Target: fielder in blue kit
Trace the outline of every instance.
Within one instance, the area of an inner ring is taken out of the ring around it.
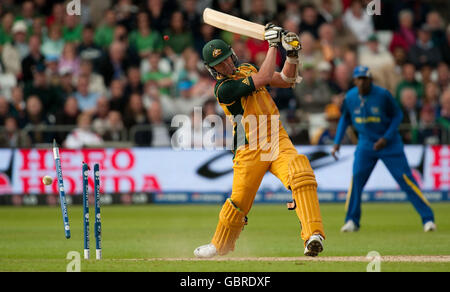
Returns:
[[[430,204],[421,191],[411,173],[403,148],[403,143],[398,128],[403,118],[402,112],[389,91],[373,84],[369,68],[362,66],[357,66],[354,71],[353,76],[356,87],[348,91],[341,110],[342,114],[339,123],[332,154],[337,159],[336,154],[339,150],[341,141],[348,126],[352,124],[359,135],[354,160],[352,182],[347,196],[345,225],[341,228],[341,232],[352,232],[359,231],[361,215],[361,197],[363,189],[378,160],[381,159],[389,171],[420,215],[426,232],[435,230],[434,216]]]

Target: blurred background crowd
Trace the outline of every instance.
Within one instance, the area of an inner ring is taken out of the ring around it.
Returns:
[[[294,89],[269,89],[280,110],[282,120],[295,144],[332,145],[340,112],[340,106],[347,90],[353,86],[351,76],[354,67],[360,64],[371,68],[375,83],[390,90],[404,112],[404,121],[399,130],[406,144],[448,144],[450,140],[450,45],[449,4],[447,0],[422,1],[416,0],[381,1],[381,15],[371,15],[366,10],[369,0],[294,0],[275,1],[255,0],[108,0],[96,1],[80,0],[80,15],[67,15],[66,5],[78,1],[34,0],[1,0],[0,5],[0,147],[28,147],[51,143],[54,137],[66,147],[103,146],[110,144],[137,146],[171,146],[171,137],[179,132],[170,124],[175,115],[182,114],[192,118],[192,125],[208,126],[218,121],[207,117],[224,116],[213,95],[214,81],[203,65],[200,52],[204,44],[214,38],[221,38],[232,45],[240,61],[261,65],[269,45],[265,42],[217,30],[202,21],[203,8],[209,7],[262,24],[272,22],[300,35],[303,48],[301,54],[303,82]],[[357,136],[350,128],[345,143],[355,143]],[[193,119],[194,107],[202,107],[202,120]],[[216,139],[215,143],[222,144],[233,135],[227,130],[221,139]],[[284,52],[280,50],[277,64],[282,67],[285,57]],[[203,143],[192,138],[189,144]]]

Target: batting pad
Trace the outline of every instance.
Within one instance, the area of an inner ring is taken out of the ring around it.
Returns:
[[[293,197],[296,202],[296,206],[295,210],[302,226],[301,237],[305,242],[314,234],[320,234],[325,238],[322,220],[320,212],[319,203],[317,193],[317,184],[314,173],[306,156],[302,155],[298,155],[289,162],[289,174],[290,186],[292,191]]]
[[[219,222],[217,226],[215,234],[211,242],[216,248],[219,255],[224,255],[231,251],[234,251],[235,243],[244,227],[245,221],[245,214],[239,210],[236,206],[234,206],[230,199],[227,199],[223,206],[219,215]]]

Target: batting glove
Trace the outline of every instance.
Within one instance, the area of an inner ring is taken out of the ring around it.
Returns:
[[[281,41],[283,28],[279,27],[274,25],[275,24],[269,23],[265,26],[265,32],[264,37],[265,35],[265,40],[267,40],[269,44],[269,47],[278,47]]]
[[[295,33],[291,32],[288,32],[282,35],[282,45],[285,50],[286,50],[288,58],[289,57],[298,57],[298,52],[302,49],[301,44],[299,38]]]

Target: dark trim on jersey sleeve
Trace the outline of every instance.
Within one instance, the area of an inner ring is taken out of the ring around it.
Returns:
[[[215,95],[218,99],[220,103],[226,104],[230,104],[242,97],[250,95],[255,89],[254,83],[252,78],[250,75],[249,77],[238,79],[237,80],[231,79],[224,80],[223,82],[217,84],[215,90]]]

